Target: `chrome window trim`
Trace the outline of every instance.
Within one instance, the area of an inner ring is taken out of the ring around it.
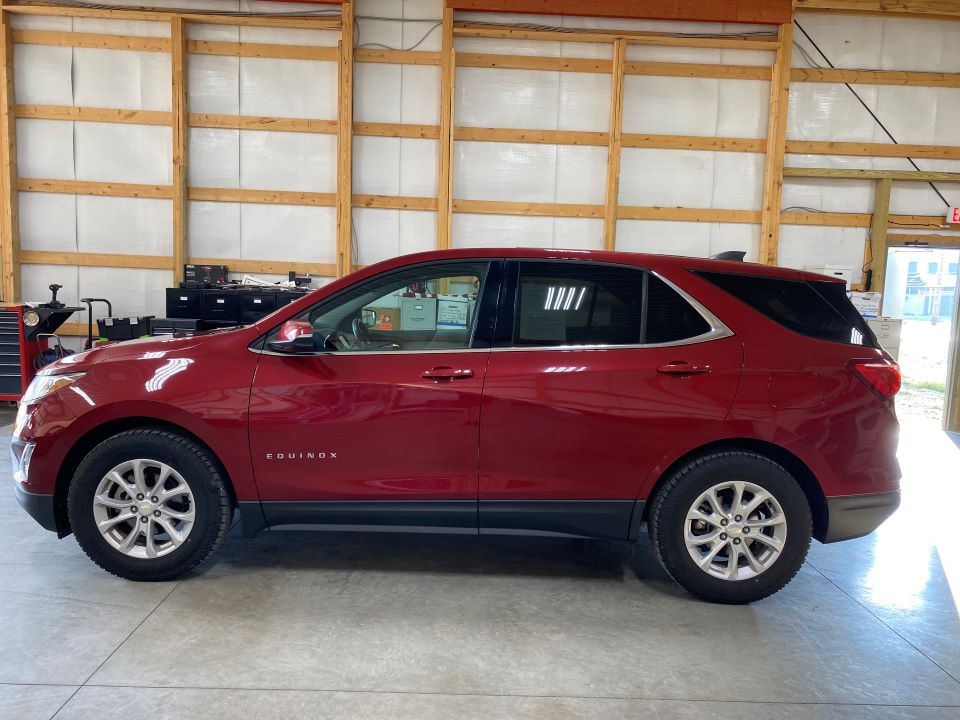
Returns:
[[[264,349],[257,349],[247,346],[249,351],[259,354],[283,357],[351,356],[428,354],[443,354],[489,352],[528,352],[592,350],[654,349],[687,346],[735,336],[734,332],[705,306],[674,283],[655,271],[637,266],[623,266],[646,272],[656,277],[676,292],[698,312],[711,328],[708,332],[690,338],[660,343],[567,345],[539,346],[520,346],[492,348],[460,348],[413,350],[371,351],[319,351],[307,354],[281,353]]]

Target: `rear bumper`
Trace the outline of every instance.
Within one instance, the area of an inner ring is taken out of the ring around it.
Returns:
[[[24,489],[20,483],[15,483],[15,494],[18,502],[44,529],[54,532],[58,532],[53,494],[32,493]]]
[[[864,495],[826,498],[828,509],[828,524],[823,543],[829,543],[861,537],[871,533],[896,511],[900,504],[900,491]]]

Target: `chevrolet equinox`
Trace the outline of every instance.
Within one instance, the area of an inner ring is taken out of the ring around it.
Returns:
[[[11,443],[18,501],[45,528],[63,537],[71,533],[94,563],[124,579],[161,581],[180,577],[200,564],[220,546],[236,510],[248,538],[265,529],[376,530],[637,540],[644,526],[661,565],[690,593],[712,601],[744,604],[777,592],[799,571],[812,538],[828,543],[869,534],[898,507],[900,470],[895,456],[898,428],[893,399],[900,386],[899,369],[848,300],[843,282],[806,272],[739,262],[608,252],[520,249],[466,249],[418,254],[385,261],[325,286],[247,327],[110,344],[62,359],[40,372],[21,401]]]

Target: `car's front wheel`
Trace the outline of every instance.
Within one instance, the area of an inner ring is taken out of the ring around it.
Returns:
[[[794,577],[806,557],[812,533],[811,511],[805,495],[797,482],[782,466],[763,456],[752,452],[731,450],[712,453],[697,458],[680,467],[667,481],[653,499],[648,518],[649,533],[659,560],[670,575],[692,594],[711,601],[726,603],[749,603],[766,597],[778,591]]]
[[[165,430],[144,428],[119,433],[96,446],[79,465],[68,490],[68,510],[71,526],[80,546],[93,561],[111,573],[130,580],[159,581],[176,579],[198,566],[220,545],[229,527],[231,505],[224,481],[209,452],[192,440]]]

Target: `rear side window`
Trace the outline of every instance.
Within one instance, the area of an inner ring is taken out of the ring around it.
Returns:
[[[656,276],[648,274],[647,311],[645,342],[649,344],[674,342],[699,336],[708,332],[712,329],[705,319],[682,297],[672,288]]]
[[[520,264],[513,346],[544,347],[591,345],[631,345],[676,342],[702,335],[712,330],[708,322],[680,295],[663,281],[643,269],[582,263],[525,262]]]
[[[702,271],[696,271],[697,275],[717,286],[784,327],[810,337],[840,343],[877,347],[875,338],[846,296],[844,284],[836,283],[795,281],[766,277]]]

